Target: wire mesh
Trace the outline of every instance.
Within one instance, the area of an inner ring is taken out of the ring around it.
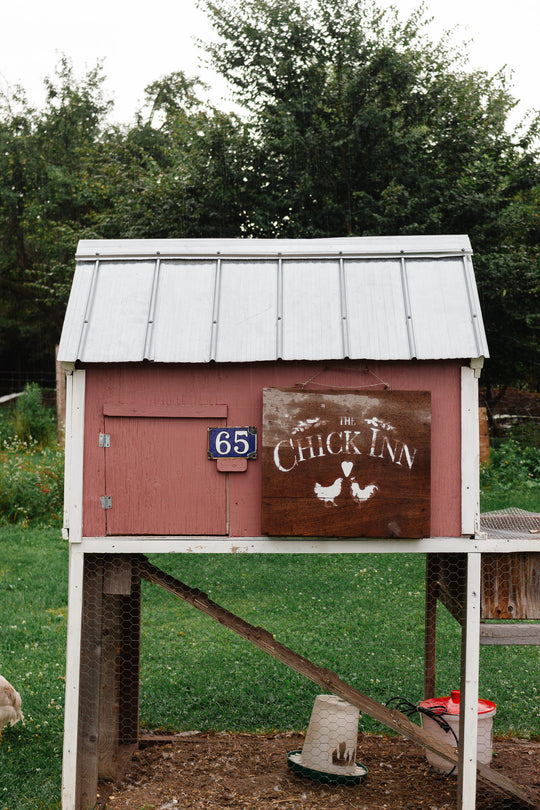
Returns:
[[[260,575],[261,563],[252,555],[226,560],[204,555],[154,555],[151,562],[137,555],[85,554],[85,564],[79,712],[78,762],[80,770],[78,808],[93,806],[102,780],[118,780],[141,738],[171,740],[171,735],[190,733],[300,733],[301,745],[285,750],[279,764],[283,788],[288,785],[292,802],[308,790],[312,807],[346,807],[353,788],[365,807],[457,807],[458,769],[402,731],[399,759],[384,753],[384,745],[366,761],[370,741],[390,732],[378,716],[386,711],[426,729],[429,716],[421,710],[422,698],[434,698],[435,739],[455,751],[459,720],[460,640],[465,608],[466,555],[429,555],[426,565],[421,555],[346,555],[344,575],[332,558],[310,557],[264,561],[266,572],[274,563],[276,575],[271,582]],[[477,760],[534,791],[514,763],[511,770],[492,733],[499,727],[520,737],[534,736],[540,732],[540,715],[534,695],[538,681],[538,655],[531,657],[531,647],[500,646],[482,649]],[[476,800],[478,810],[529,807],[480,777]],[[255,793],[227,806],[262,808],[280,806],[275,803],[250,803]],[[182,580],[203,583],[209,595]],[[365,699],[361,709],[355,703],[358,691]],[[409,794],[411,782],[425,794]],[[208,737],[207,756],[212,756],[212,736]],[[265,777],[257,770],[250,784]]]
[[[498,537],[506,539],[516,539],[526,537],[540,533],[540,514],[531,512],[515,507],[510,507],[505,509],[482,513],[480,523],[481,531],[486,533],[490,537]]]

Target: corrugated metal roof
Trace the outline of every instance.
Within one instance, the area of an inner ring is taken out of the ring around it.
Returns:
[[[472,264],[470,242],[467,236],[400,236],[302,240],[84,240],[78,244],[75,273],[58,355],[61,362],[136,362],[145,359],[158,362],[248,362],[274,360],[369,359],[374,360],[471,358],[488,355]]]

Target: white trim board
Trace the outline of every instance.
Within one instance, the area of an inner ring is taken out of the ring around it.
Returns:
[[[88,553],[189,553],[222,554],[257,553],[313,554],[418,553],[489,553],[540,552],[540,537],[530,538],[513,539],[476,537],[476,538],[447,537],[416,540],[382,540],[349,539],[345,540],[312,538],[304,539],[292,538],[187,536],[179,537],[150,536],[138,537],[111,537],[83,538],[80,542],[81,551]]]

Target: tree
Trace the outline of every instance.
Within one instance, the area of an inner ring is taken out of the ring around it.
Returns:
[[[102,226],[105,235],[115,234],[127,237],[211,237],[240,235],[245,217],[243,205],[246,165],[250,163],[251,146],[247,130],[236,116],[224,113],[200,100],[196,91],[202,86],[199,81],[178,71],[153,83],[146,90],[146,108],[138,114],[137,122],[118,143],[113,164],[127,182],[116,184],[118,195]]]
[[[59,337],[72,277],[74,252],[78,239],[92,233],[97,213],[109,204],[109,196],[101,181],[99,168],[105,153],[103,141],[104,123],[111,104],[103,96],[101,67],[95,67],[80,81],[75,80],[71,63],[63,57],[53,79],[46,79],[46,101],[44,109],[39,112],[28,105],[24,93],[18,88],[0,100],[0,321],[3,327],[0,339],[0,357],[4,367],[42,368],[53,364],[53,348]]]
[[[248,231],[254,235],[304,237],[354,234],[469,233],[477,256],[476,265],[493,359],[487,366],[487,380],[493,382],[523,382],[538,361],[538,196],[531,191],[538,186],[539,161],[534,146],[535,123],[524,135],[509,132],[508,117],[515,104],[502,73],[492,77],[481,71],[471,72],[449,36],[433,44],[426,35],[426,17],[422,7],[405,22],[393,11],[382,11],[370,0],[201,0],[220,39],[208,47],[213,65],[226,77],[249,112],[254,146],[254,173],[260,178],[261,190],[249,212]],[[523,233],[523,219],[537,224]]]

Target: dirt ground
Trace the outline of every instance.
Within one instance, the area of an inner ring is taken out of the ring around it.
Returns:
[[[237,810],[343,810],[351,808],[358,810],[406,809],[453,810],[456,806],[457,781],[455,776],[445,777],[432,771],[425,759],[424,752],[403,738],[359,735],[357,761],[369,770],[363,783],[354,786],[332,785],[313,781],[292,772],[287,766],[287,753],[302,748],[304,737],[292,733],[259,735],[222,733],[208,734],[194,732],[175,736],[174,741],[149,744],[147,739],[132,760],[123,780],[113,784],[100,784],[100,807],[109,810],[128,808],[132,810],[223,810],[228,807]],[[526,789],[540,809],[540,741],[507,739],[494,742],[493,768],[501,771]],[[516,810],[524,806],[499,792],[480,785],[477,794],[477,810]]]

